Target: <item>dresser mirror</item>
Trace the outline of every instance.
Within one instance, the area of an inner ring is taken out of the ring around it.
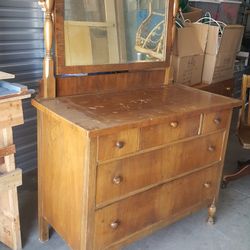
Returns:
[[[59,0],[55,2],[56,16],[55,20],[57,67],[57,73],[61,74],[70,73],[85,73],[135,69],[140,70],[146,68],[165,67],[169,57],[169,52],[168,39],[171,40],[171,37],[167,31],[170,25],[172,26],[172,20],[169,13],[172,13],[173,6],[169,5],[169,1],[163,0]]]

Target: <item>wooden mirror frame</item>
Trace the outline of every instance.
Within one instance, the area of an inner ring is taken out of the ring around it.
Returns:
[[[145,70],[155,68],[166,68],[170,66],[170,58],[172,42],[172,31],[174,15],[174,7],[175,1],[169,0],[168,14],[167,17],[168,24],[166,28],[167,39],[166,44],[166,57],[165,61],[159,62],[136,62],[124,64],[113,64],[95,65],[65,66],[65,51],[64,28],[64,0],[56,0],[55,3],[54,15],[55,21],[55,48],[56,70],[56,75],[71,74],[93,73],[102,72],[129,71],[140,70]]]

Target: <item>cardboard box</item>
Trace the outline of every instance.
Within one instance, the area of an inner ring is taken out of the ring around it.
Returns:
[[[207,38],[208,31],[209,25],[197,24],[188,24],[188,26],[183,28],[179,28],[177,29],[173,48],[173,55],[178,56],[190,56],[204,54],[206,48]]]
[[[207,41],[206,52],[204,62],[204,67],[203,71],[202,82],[209,84],[214,83],[232,78],[234,73],[234,66],[237,52],[240,50],[241,44],[242,39],[244,31],[244,27],[239,25],[230,25],[225,27],[223,34],[221,37],[218,36],[219,32],[219,28],[216,26],[209,26]]]
[[[244,27],[240,25],[229,25],[225,27],[222,37],[218,37],[219,31],[219,27],[217,26],[209,26],[207,39],[206,54],[215,55],[219,53],[236,53],[240,51],[241,43],[244,31]]]
[[[195,22],[199,20],[202,16],[203,14],[203,10],[198,8],[190,7],[190,10],[192,11],[185,13],[183,13],[184,18],[185,20],[187,19],[191,21],[191,22]]]
[[[175,84],[183,84],[191,86],[196,84],[201,83],[203,67],[204,59],[204,55],[202,54],[203,55],[183,56],[185,57],[173,56],[172,59],[173,75]]]
[[[211,55],[207,54],[205,55],[203,73],[202,78],[202,82],[208,84],[215,83],[226,80],[232,78],[233,78],[234,70],[234,66],[236,57],[236,53],[230,54],[232,53],[220,53],[216,55]]]
[[[206,47],[208,30],[209,25],[194,24],[189,24],[184,28],[177,29],[175,41],[173,51],[172,63],[174,83],[181,84],[190,85],[194,85],[201,82],[204,59],[204,55]]]

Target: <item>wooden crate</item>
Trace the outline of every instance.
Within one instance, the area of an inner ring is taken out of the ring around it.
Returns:
[[[18,250],[22,248],[21,239],[18,204],[17,191],[17,187],[22,184],[22,173],[20,169],[16,169],[14,155],[16,150],[13,140],[13,133],[12,128],[23,123],[22,99],[30,97],[27,88],[21,85],[15,84],[11,84],[6,82],[0,81],[0,241],[9,247],[14,250]]]

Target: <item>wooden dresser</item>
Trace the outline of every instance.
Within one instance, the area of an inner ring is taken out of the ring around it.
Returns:
[[[207,207],[217,201],[232,111],[232,107],[239,105],[238,101],[182,86],[164,86],[166,87],[90,95],[85,95],[32,101],[38,112],[39,174],[40,210],[44,233],[47,234],[47,222],[65,239],[72,249],[112,249],[128,243],[138,238],[175,221],[203,207]],[[213,222],[213,210],[209,219]]]
[[[201,208],[208,207],[208,222],[214,223],[218,195],[232,112],[233,107],[240,105],[240,101],[183,86],[168,85],[168,80],[171,50],[175,29],[174,17],[178,8],[178,0],[144,0],[132,1],[128,0],[84,1],[84,7],[81,0],[39,0],[45,13],[45,40],[46,54],[44,60],[44,71],[40,96],[32,101],[38,112],[38,164],[39,232],[41,241],[49,240],[49,226],[51,225],[73,250],[93,250],[118,249]],[[52,52],[53,36],[55,39],[55,61]]]

